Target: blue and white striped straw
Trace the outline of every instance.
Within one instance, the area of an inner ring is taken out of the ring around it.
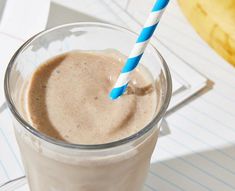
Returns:
[[[111,99],[116,99],[124,93],[128,85],[130,73],[135,69],[139,62],[148,43],[154,32],[167,5],[169,1],[170,0],[156,0],[151,12],[149,15],[147,20],[131,52],[123,68],[122,69],[120,74],[113,89],[111,90],[110,95]]]

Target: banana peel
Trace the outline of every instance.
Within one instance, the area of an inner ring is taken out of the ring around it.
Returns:
[[[235,0],[178,0],[180,6],[183,12],[199,34],[205,41],[207,41],[210,46],[214,49],[229,62],[235,66]]]

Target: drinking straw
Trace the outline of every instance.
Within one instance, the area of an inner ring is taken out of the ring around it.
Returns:
[[[129,77],[131,73],[137,66],[143,54],[146,47],[156,28],[165,9],[169,1],[170,0],[156,0],[151,12],[149,15],[141,32],[137,39],[137,40],[123,68],[122,69],[120,74],[113,88],[110,93],[110,97],[112,100],[116,99],[124,93],[128,85],[128,83],[130,79]]]

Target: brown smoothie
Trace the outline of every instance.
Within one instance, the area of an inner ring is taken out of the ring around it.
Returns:
[[[89,52],[73,51],[53,58],[42,64],[33,74],[28,88],[27,103],[27,114],[29,119],[33,126],[41,132],[57,139],[72,143],[85,144],[98,144],[112,142],[129,136],[141,130],[153,117],[156,106],[156,96],[151,85],[151,80],[142,68],[138,69],[131,75],[131,82],[126,94],[115,100],[111,100],[108,95],[116,80],[123,65],[123,60],[98,52]]]

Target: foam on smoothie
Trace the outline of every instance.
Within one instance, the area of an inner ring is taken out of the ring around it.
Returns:
[[[98,144],[112,142],[129,136],[139,131],[147,125],[153,117],[156,106],[156,94],[153,89],[152,82],[145,70],[140,67],[131,75],[131,81],[126,93],[117,100],[111,100],[108,96],[116,80],[123,65],[123,59],[107,54],[96,52],[88,52],[74,51],[60,55],[49,60],[44,63],[34,72],[28,86],[26,103],[27,107],[27,115],[34,128],[38,129],[41,132],[57,139],[72,143],[83,144]]]

